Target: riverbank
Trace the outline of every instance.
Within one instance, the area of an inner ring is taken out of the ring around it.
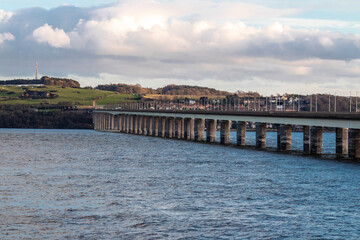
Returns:
[[[80,110],[63,108],[58,106],[57,108],[49,106],[35,108],[30,106],[18,105],[4,105],[0,107],[0,128],[4,128],[45,129],[93,129],[92,120],[92,112],[87,110]]]

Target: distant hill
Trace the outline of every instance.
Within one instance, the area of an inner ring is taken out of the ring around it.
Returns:
[[[226,91],[222,91],[212,88],[196,86],[183,85],[179,85],[171,84],[173,85],[168,85],[162,88],[152,89],[154,88],[142,88],[140,84],[135,85],[119,84],[109,84],[105,85],[100,85],[96,87],[96,89],[103,90],[111,91],[115,91],[124,94],[151,94],[174,95],[187,95],[208,96],[206,95],[221,96],[233,94]]]
[[[80,88],[80,83],[76,81],[71,79],[61,78],[51,77],[45,76],[38,80],[18,79],[10,80],[6,80],[0,81],[0,85],[37,85],[41,84],[51,86],[69,87],[72,88]]]
[[[71,79],[61,78],[51,77],[45,76],[41,78],[41,82],[42,80],[44,85],[55,86],[65,87],[76,88],[80,88],[80,83],[76,81]]]

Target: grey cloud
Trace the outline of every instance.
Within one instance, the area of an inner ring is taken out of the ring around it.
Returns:
[[[195,33],[195,23],[180,18],[176,24],[168,20],[165,25],[147,29],[141,26],[134,30],[125,30],[124,23],[119,17],[110,15],[105,20],[96,15],[98,8],[79,8],[66,6],[48,10],[37,8],[18,10],[8,21],[0,23],[0,33],[10,32],[16,40],[3,42],[0,46],[0,76],[15,76],[32,75],[35,61],[39,61],[40,73],[59,76],[74,75],[86,77],[94,77],[101,73],[125,76],[129,79],[171,79],[177,82],[192,80],[202,82],[209,78],[220,83],[234,84],[239,90],[242,83],[254,81],[263,82],[264,86],[272,82],[279,84],[300,84],[320,83],[328,81],[333,82],[342,77],[349,79],[358,77],[360,73],[355,70],[360,56],[360,37],[325,31],[314,31],[285,28],[281,31],[245,26],[235,26],[233,30],[226,29],[223,25],[215,24],[199,33]],[[32,37],[33,31],[45,24],[64,30],[72,42],[69,48],[54,48],[46,44],[37,43]],[[310,59],[319,59],[313,63]],[[113,23],[111,19],[119,20]],[[83,22],[78,25],[81,18]],[[85,24],[90,22],[95,24]],[[350,65],[352,69],[347,69]]]

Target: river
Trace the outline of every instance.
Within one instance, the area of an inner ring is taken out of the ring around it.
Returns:
[[[245,149],[133,135],[98,132],[85,130],[44,130],[0,129],[0,154],[1,158],[0,177],[0,239],[360,239],[360,164]],[[324,134],[324,146],[330,154],[334,133]],[[301,147],[301,133],[293,133],[294,149]],[[274,143],[276,135],[269,132],[268,137],[269,146]],[[249,143],[253,141],[252,133],[248,133]],[[232,132],[232,142],[236,138]]]

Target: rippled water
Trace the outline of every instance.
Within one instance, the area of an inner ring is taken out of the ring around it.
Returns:
[[[61,130],[11,130],[0,129],[0,153],[1,157],[0,180],[0,239],[214,239],[360,239],[360,165],[305,157],[242,149],[141,136],[87,131]]]

